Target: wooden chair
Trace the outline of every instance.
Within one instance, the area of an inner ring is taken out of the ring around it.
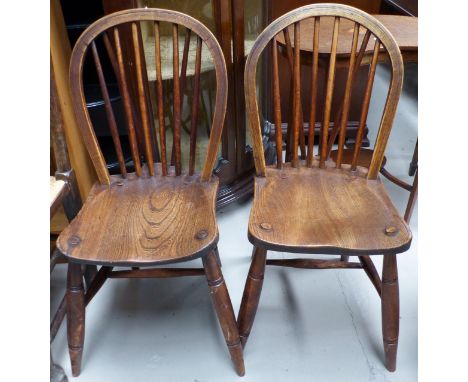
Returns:
[[[248,238],[255,247],[238,318],[239,333],[244,347],[250,333],[259,301],[266,264],[270,265],[311,269],[344,268],[363,268],[381,297],[383,336],[386,368],[395,371],[398,339],[399,315],[399,304],[396,254],[408,250],[412,238],[410,230],[393,205],[378,175],[391,129],[402,87],[403,65],[399,49],[394,39],[381,23],[362,11],[349,6],[334,4],[313,4],[296,9],[275,20],[259,35],[246,62],[245,81],[247,111],[253,142],[256,171],[254,200],[248,227]],[[276,130],[277,163],[266,167],[263,152],[262,133],[256,90],[256,69],[261,54],[267,47],[271,49],[274,116],[276,127],[281,125],[281,114],[278,73],[278,35],[294,33],[286,49],[293,53],[292,87],[293,109],[290,163],[283,160],[281,128]],[[350,60],[341,113],[338,152],[336,162],[329,160],[327,144],[334,90],[334,77],[337,52],[339,24],[342,19],[353,20]],[[389,54],[392,74],[369,169],[357,165],[372,91],[373,81],[379,54]],[[370,59],[370,67],[355,148],[350,165],[342,162],[346,130],[346,123],[352,96],[351,92],[355,63],[362,54]],[[316,115],[317,95],[318,50],[320,43],[320,23],[326,16],[333,19],[333,33],[330,49],[323,116]],[[313,135],[308,138],[305,160],[298,159],[298,149],[301,134],[303,101],[310,102],[309,122],[311,126],[322,117],[323,128],[320,135],[319,152],[315,155]],[[313,39],[314,46],[311,94],[301,94],[300,38]],[[296,253],[358,256],[360,262],[348,262],[346,258],[326,260],[303,258],[279,260],[266,260],[268,250]],[[301,20],[314,18],[314,35],[300,36]],[[381,280],[369,255],[384,255],[382,279]]]
[[[244,375],[243,354],[231,302],[217,258],[218,232],[215,213],[215,203],[218,181],[212,174],[220,141],[225,113],[227,96],[227,75],[222,51],[213,34],[201,23],[189,16],[178,12],[159,9],[131,9],[106,16],[90,26],[77,41],[71,57],[70,78],[72,98],[76,117],[99,180],[93,187],[79,214],[58,238],[58,248],[69,260],[67,286],[67,309],[68,343],[73,375],[79,376],[84,342],[85,307],[108,278],[127,278],[172,277],[205,275],[221,327],[237,373]],[[82,81],[83,66],[88,59],[95,66],[107,113],[108,123],[120,165],[120,175],[110,175],[87,110]],[[206,158],[201,172],[195,170],[196,132],[199,101],[200,59],[203,45],[207,48],[214,62],[217,81],[215,107]],[[197,34],[191,131],[188,171],[182,169],[180,110],[181,83],[185,76],[186,65],[182,62],[182,71],[179,76],[178,37],[181,27],[189,34]],[[162,25],[169,25],[173,38],[174,102],[173,167],[169,161],[171,155],[167,147],[164,117],[159,38]],[[125,168],[116,120],[110,102],[101,63],[105,51],[113,64],[123,102],[135,172],[131,173]],[[159,124],[157,132],[152,119],[152,101],[149,96],[145,62],[142,50],[140,30],[145,21],[155,32],[157,78],[156,85],[156,107]],[[89,289],[84,294],[81,264],[94,264],[102,266]],[[203,268],[143,268],[191,260],[202,257]],[[135,65],[127,65],[123,58],[125,48],[135,50]],[[129,86],[136,86],[138,97],[135,104],[129,95]],[[137,111],[143,121],[141,130],[135,127],[134,120]],[[117,266],[130,266],[132,270],[112,270]],[[133,74],[137,80],[136,84],[128,80]]]

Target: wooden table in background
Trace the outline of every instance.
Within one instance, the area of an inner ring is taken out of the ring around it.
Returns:
[[[400,48],[404,62],[417,62],[418,44],[418,18],[408,16],[388,15],[372,15],[385,26],[394,37]],[[343,18],[340,23],[337,51],[337,60],[349,60],[349,53],[352,41],[353,31],[353,22]],[[333,32],[333,21],[331,17],[326,18],[322,18],[320,24],[320,33],[319,54],[328,56],[331,48],[331,36]],[[301,52],[304,57],[313,50],[313,30],[314,26],[313,19],[307,19],[300,22],[301,30]],[[373,50],[373,41],[369,41],[366,51],[371,57]],[[359,47],[365,34],[365,30],[361,29],[359,35],[358,45]],[[278,37],[279,44],[285,44],[283,34]],[[385,54],[379,55],[379,60],[383,62],[386,58]],[[290,34],[293,37],[293,31],[291,27]],[[364,59],[362,65],[367,63]],[[310,36],[310,38],[305,38],[305,36]],[[347,65],[344,61],[342,65]]]

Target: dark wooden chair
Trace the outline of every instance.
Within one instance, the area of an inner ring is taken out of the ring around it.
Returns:
[[[386,368],[395,371],[398,339],[399,315],[399,304],[396,254],[406,251],[410,246],[412,236],[408,226],[391,202],[379,177],[379,173],[402,87],[403,65],[399,49],[394,39],[381,23],[361,10],[339,4],[316,4],[302,7],[288,13],[271,23],[258,37],[246,62],[245,75],[246,103],[254,151],[256,171],[254,200],[248,227],[248,238],[255,247],[238,318],[239,333],[244,346],[250,333],[259,301],[266,265],[313,269],[340,268],[363,268],[381,297],[383,336]],[[283,140],[280,129],[276,129],[276,164],[266,166],[263,152],[262,133],[256,90],[256,68],[262,52],[267,48],[271,49],[274,116],[276,127],[281,125],[281,115],[277,59],[279,46],[277,39],[280,34],[285,34],[286,48],[292,55],[291,87],[293,110],[291,135],[286,138],[286,144],[290,148],[290,161],[283,161]],[[369,168],[358,166],[359,157],[379,54],[387,54],[392,68],[387,97],[382,113],[382,117]],[[355,26],[345,33],[352,33],[352,42],[349,47],[349,67],[339,122],[341,126],[338,139],[339,143],[336,161],[330,161],[328,144],[331,106],[334,99],[334,78],[340,22],[343,18],[353,21]],[[364,58],[370,62],[370,67],[355,146],[350,164],[344,164],[343,157],[347,119],[352,97],[353,74],[356,62]],[[325,18],[331,18],[334,26],[330,47],[323,116],[316,115],[317,96],[318,46],[326,42],[320,41],[320,23]],[[304,102],[310,103],[309,123],[312,127],[319,118],[323,120],[318,153],[314,153],[313,134],[309,137],[305,159],[300,159],[298,153],[303,127],[302,112]],[[312,94],[301,94],[300,38],[313,39]],[[346,257],[327,260],[306,258],[275,260],[266,260],[268,250],[296,253],[358,256],[360,262],[349,262]],[[301,21],[309,18],[314,19],[314,34],[305,36],[300,34]],[[384,255],[382,280],[377,272],[370,255]]]
[[[73,375],[79,376],[84,342],[85,307],[108,278],[127,278],[172,277],[205,275],[222,330],[237,373],[244,375],[243,355],[233,310],[217,257],[218,232],[215,213],[215,202],[219,182],[212,174],[217,157],[227,102],[227,75],[222,51],[213,34],[201,23],[189,16],[178,12],[159,9],[132,9],[109,15],[92,24],[77,41],[71,57],[70,78],[72,98],[76,117],[99,180],[92,188],[79,214],[58,238],[58,248],[69,260],[67,286],[67,311],[68,343]],[[108,124],[120,166],[120,175],[110,175],[87,109],[82,80],[83,66],[94,63],[106,109]],[[213,60],[216,74],[216,97],[210,136],[202,171],[195,170],[195,157],[197,146],[197,120],[200,96],[200,64],[203,45],[207,48]],[[193,101],[191,105],[191,131],[187,170],[182,169],[181,130],[181,92],[187,68],[185,53],[179,71],[179,34],[182,30],[186,33],[184,53],[189,50],[190,36],[195,36],[196,50]],[[167,148],[161,71],[160,36],[163,27],[169,27],[173,40],[174,99],[173,106],[173,140],[172,155]],[[110,101],[102,64],[105,54],[113,65],[123,103],[134,171],[130,172],[126,167],[120,142],[119,129]],[[154,104],[158,119],[158,129],[153,118],[153,102],[150,96],[141,38],[143,25],[154,30],[157,74]],[[102,266],[85,294],[81,264],[94,264]],[[197,258],[202,258],[203,268],[187,268],[147,267],[181,262]],[[129,50],[134,53],[135,61],[128,65],[127,56]],[[138,96],[136,100],[129,95],[132,85]],[[112,270],[115,266],[133,267],[127,270]],[[137,114],[142,122],[141,126],[135,123]]]

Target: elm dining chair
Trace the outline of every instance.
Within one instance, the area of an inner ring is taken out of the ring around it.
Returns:
[[[231,301],[221,271],[217,252],[218,232],[215,213],[215,202],[219,180],[212,174],[216,162],[225,114],[227,98],[227,73],[222,51],[213,34],[202,24],[190,16],[174,11],[159,9],[131,9],[109,15],[95,22],[78,39],[71,57],[70,80],[73,105],[83,138],[95,168],[98,178],[78,215],[58,238],[58,248],[69,259],[67,285],[67,323],[68,343],[73,375],[79,376],[84,342],[85,308],[108,278],[157,278],[206,275],[213,303],[236,371],[240,376],[244,374],[243,355]],[[84,64],[94,64],[105,106],[109,130],[112,137],[120,168],[120,175],[110,175],[87,108],[82,78]],[[216,76],[216,98],[208,145],[201,171],[196,171],[197,129],[200,94],[200,66],[202,49],[207,49],[212,57]],[[166,137],[161,68],[160,39],[164,27],[171,33],[173,45],[173,139],[171,152]],[[193,100],[191,104],[191,130],[187,169],[182,169],[181,128],[182,105],[180,94],[186,80],[187,54],[190,43],[196,43],[196,55],[193,79]],[[132,171],[128,170],[123,156],[118,124],[111,105],[102,63],[106,54],[113,67],[123,102],[125,119],[133,163]],[[155,44],[157,76],[155,83],[148,83],[141,35],[142,27],[148,27],[155,34]],[[101,267],[85,295],[83,287],[82,264],[94,264]],[[181,268],[153,267],[196,259],[202,258],[203,268]],[[179,35],[182,31],[186,35],[182,63],[179,68]],[[135,61],[127,66],[126,54],[130,50],[134,55]],[[135,86],[138,97],[134,99],[129,94],[130,86]],[[157,115],[158,124],[152,119],[153,105]],[[127,270],[113,270],[115,266],[132,267]],[[151,99],[150,86],[154,86],[155,101]],[[137,112],[142,124],[135,123]]]
[[[313,4],[296,9],[275,20],[257,38],[246,62],[245,81],[247,113],[253,144],[256,172],[254,198],[248,226],[248,238],[255,247],[238,317],[239,334],[244,347],[250,334],[260,297],[266,265],[311,269],[344,268],[363,268],[381,297],[383,339],[386,368],[395,371],[399,324],[399,299],[396,255],[410,248],[412,236],[408,226],[393,205],[379,177],[379,172],[402,88],[403,66],[401,54],[395,40],[382,24],[366,13],[353,7],[336,4]],[[275,126],[281,126],[282,121],[278,67],[278,54],[285,54],[290,61],[292,110],[290,135],[285,136],[290,155],[283,159],[283,139],[281,129],[275,128],[276,163],[267,167],[263,152],[262,131],[256,89],[256,68],[262,52],[270,48],[272,67],[272,97]],[[388,54],[391,68],[391,79],[369,168],[360,167],[358,162],[379,54]],[[343,162],[347,118],[352,98],[353,70],[363,58],[370,64],[356,142],[350,164]],[[300,39],[313,39],[313,56],[311,68],[311,94],[301,94]],[[334,121],[341,124],[336,161],[329,159],[328,140],[332,102],[342,96],[339,120]],[[345,49],[349,50],[349,65],[344,94],[334,95],[334,79],[337,55]],[[314,126],[319,119],[322,123],[318,152],[314,153],[313,133],[309,136],[306,154],[301,149],[302,160],[297,153],[302,134],[303,118],[308,118],[309,126]],[[268,250],[292,253],[317,254],[344,256],[327,260],[306,258],[286,259],[267,259]],[[317,99],[317,79],[319,60],[326,60],[327,73],[324,100]],[[353,26],[345,33],[352,33],[352,42],[346,46],[340,45],[340,20],[352,20]],[[331,20],[333,32],[330,41],[321,41],[320,26]],[[301,34],[301,21],[311,18],[314,23],[313,33],[308,35]],[[371,259],[372,255],[384,255],[381,280]],[[325,57],[318,55],[319,44],[329,44],[330,54]],[[317,103],[324,101],[323,116],[316,115]],[[277,39],[282,33],[287,46],[281,51]],[[302,111],[306,102],[311,110],[306,116]],[[358,256],[359,262],[349,262],[347,256]]]

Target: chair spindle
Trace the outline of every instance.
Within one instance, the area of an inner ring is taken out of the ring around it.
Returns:
[[[313,61],[312,65],[311,86],[311,104],[310,109],[309,128],[307,161],[307,165],[311,168],[313,161],[313,154],[315,131],[316,112],[317,96],[318,63],[319,45],[320,17],[315,17],[314,20],[313,45]]]
[[[118,68],[117,59],[115,55],[115,53],[109,38],[107,31],[103,33],[103,41],[114,72],[118,81],[120,81],[120,76]]]
[[[140,157],[135,129],[133,112],[126,76],[122,52],[119,32],[117,26],[114,30],[114,37],[116,52],[117,69],[120,88],[123,100],[125,115],[127,123],[129,140],[133,162],[134,160],[135,171],[138,176],[141,176],[141,168]]]
[[[101,91],[104,101],[106,116],[116,152],[118,160],[121,173],[125,179],[127,173],[126,171],[125,162],[119,136],[117,125],[111,103],[106,84],[98,52],[96,46],[95,42],[93,40],[91,47],[94,60],[98,77],[100,87]]]
[[[198,116],[199,107],[200,91],[201,60],[202,50],[202,41],[200,37],[197,37],[197,42],[195,64],[195,69],[193,83],[193,97],[191,114],[192,114],[191,122],[190,141],[190,147],[189,170],[189,175],[193,175],[195,169],[196,147],[197,138]]]
[[[293,147],[292,166],[297,168],[298,164],[298,152],[300,121],[302,120],[301,111],[302,111],[301,104],[300,79],[300,25],[297,21],[294,25],[294,56],[293,79]]]
[[[339,137],[338,150],[336,162],[336,167],[339,168],[341,167],[346,131],[347,123],[350,106],[351,95],[353,86],[354,76],[354,68],[356,57],[356,53],[358,41],[359,33],[359,24],[355,23],[354,28],[350,59],[343,103],[339,131]]]
[[[327,149],[328,133],[330,121],[330,116],[333,94],[335,71],[336,58],[337,46],[339,31],[340,18],[335,16],[334,21],[334,25],[330,58],[329,64],[329,68],[327,80],[325,101],[324,116],[322,127],[321,147],[320,160],[319,164],[320,168],[325,168],[325,164]]]
[[[292,150],[293,152],[294,140],[293,136],[294,134],[294,130],[292,127],[294,124],[295,117],[294,112],[294,98],[293,94],[290,98],[290,120],[288,124],[286,140],[286,161],[289,161]],[[294,94],[294,51],[292,47],[288,28],[285,28],[283,31],[284,38],[286,46],[286,54],[291,74],[290,87],[292,93]],[[299,124],[300,127],[299,132],[299,140],[301,152],[301,159],[304,159],[306,157],[305,146],[305,140],[303,122],[303,115],[302,106],[300,103],[299,108],[300,119]],[[296,31],[296,25],[293,30]]]
[[[142,118],[142,123],[146,156],[146,160],[150,176],[155,176],[151,136],[150,127],[150,122],[148,106],[146,98],[144,81],[143,76],[143,70],[147,70],[142,66],[141,54],[141,50],[139,36],[139,29],[136,22],[132,22],[132,34],[134,51],[137,80],[138,99]]]
[[[174,23],[172,28],[173,46],[173,89],[174,93],[173,100],[173,148],[175,163],[175,171],[176,175],[181,175],[181,120],[180,89],[179,66],[179,55],[178,32],[178,25]]]
[[[180,84],[180,90],[181,96],[180,100],[181,106],[181,110],[183,107],[183,103],[185,91],[186,76],[188,60],[188,56],[189,52],[191,37],[191,31],[190,29],[186,29],[183,54],[181,67]]]
[[[292,97],[289,97],[289,112],[290,114],[286,132],[285,143],[286,148],[285,159],[286,162],[290,161],[291,157],[292,147],[292,117],[291,119],[292,113]],[[286,48],[286,55],[288,62],[291,74],[290,86],[289,88],[292,93],[293,83],[292,81],[293,77],[293,52],[288,28],[284,28],[283,32]]]
[[[352,171],[356,170],[357,164],[358,159],[364,133],[369,107],[372,90],[376,69],[380,47],[380,42],[376,37],[373,54],[367,82],[365,92],[363,103],[361,111],[359,125],[354,149],[352,162],[351,167]]]
[[[154,24],[155,46],[155,57],[156,79],[155,85],[156,89],[157,107],[159,130],[160,141],[161,159],[161,163],[162,173],[165,177],[168,173],[167,164],[166,134],[165,127],[165,123],[163,101],[163,86],[162,77],[161,58],[160,35],[160,26],[159,21],[155,21]]]
[[[329,138],[328,145],[327,160],[332,150],[332,147],[334,143],[339,132],[339,128],[341,124],[341,119],[343,107],[343,104],[341,104],[336,114],[332,131]],[[355,63],[353,75],[353,83],[359,69],[371,35],[371,33],[368,29],[365,34]]]
[[[277,159],[277,168],[281,169],[283,161],[282,154],[282,125],[281,114],[280,91],[279,79],[278,66],[278,51],[277,42],[276,38],[273,38],[272,43],[273,82],[273,96],[274,112],[275,134],[276,151]]]

